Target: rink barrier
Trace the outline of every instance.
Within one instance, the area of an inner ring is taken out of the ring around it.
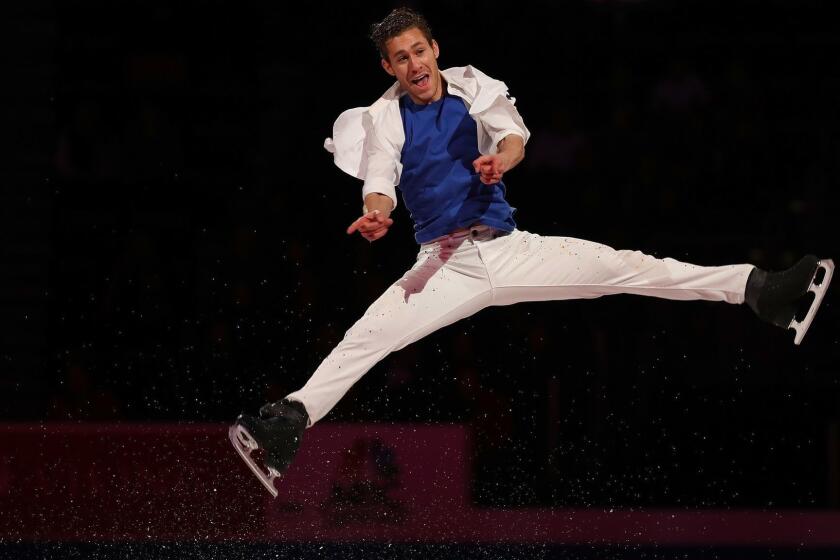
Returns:
[[[233,539],[254,542],[522,543],[570,545],[665,546],[840,547],[840,511],[821,510],[617,509],[483,509],[472,506],[469,496],[469,430],[462,425],[320,424],[308,430],[297,459],[278,487],[279,498],[271,498],[241,461],[227,440],[227,426],[214,424],[146,424],[47,423],[0,425],[0,542],[117,542],[122,541],[221,542]]]

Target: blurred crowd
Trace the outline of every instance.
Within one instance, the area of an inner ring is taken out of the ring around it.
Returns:
[[[390,235],[373,245],[342,233],[360,211],[359,183],[338,171],[320,146],[340,110],[368,103],[390,84],[364,37],[365,25],[384,10],[365,7],[353,22],[318,18],[318,27],[291,24],[280,9],[258,4],[235,10],[222,1],[200,15],[159,2],[136,22],[100,27],[96,15],[67,7],[58,9],[57,106],[50,268],[48,399],[15,412],[23,420],[227,421],[299,387],[371,301],[413,263],[415,249],[408,212],[398,208]],[[778,270],[809,251],[829,252],[827,221],[837,211],[838,143],[834,129],[840,83],[817,18],[784,22],[779,9],[755,22],[747,5],[725,22],[694,3],[682,10],[655,3],[583,3],[515,15],[503,43],[479,47],[462,36],[460,12],[415,2],[430,17],[442,47],[442,66],[472,64],[507,82],[532,133],[525,162],[505,178],[520,229],[551,235],[578,237],[705,265],[750,262]],[[385,359],[341,402],[325,421],[466,422],[475,429],[475,500],[488,505],[567,504],[765,505],[766,499],[754,474],[778,468],[781,503],[801,507],[826,505],[825,427],[837,420],[836,340],[828,328],[837,314],[828,306],[809,335],[811,348],[794,355],[785,336],[758,322],[745,308],[617,296],[594,301],[527,304],[483,311]]]

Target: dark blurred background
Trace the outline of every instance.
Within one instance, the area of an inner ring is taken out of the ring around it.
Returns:
[[[6,3],[3,126],[7,134],[2,195],[2,347],[0,351],[0,415],[11,421],[228,421],[298,388],[373,299],[413,263],[416,250],[410,220],[401,204],[390,234],[373,245],[343,232],[361,209],[360,182],[338,171],[322,144],[341,110],[370,104],[391,84],[366,36],[369,26],[398,4],[390,2],[289,4],[251,1],[34,1]],[[427,15],[441,47],[440,67],[470,64],[507,83],[532,134],[525,162],[505,178],[520,230],[577,237],[707,265],[749,262],[771,269],[785,268],[807,252],[840,259],[832,220],[838,213],[840,31],[825,2],[647,2],[408,3]],[[391,356],[364,377],[323,422],[459,422],[473,429],[473,500],[488,506],[750,507],[833,508],[840,506],[840,369],[836,293],[830,293],[801,348],[793,345],[791,335],[759,322],[746,307],[623,296],[488,309]]]

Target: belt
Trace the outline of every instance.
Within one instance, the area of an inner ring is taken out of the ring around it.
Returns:
[[[460,236],[468,233],[473,236],[476,236],[488,230],[493,229],[491,226],[480,224],[474,224],[474,225],[463,228],[456,229],[445,236],[444,237]]]
[[[450,239],[464,237],[468,235],[472,237],[477,237],[483,233],[495,229],[491,226],[480,224],[474,224],[474,225],[454,230],[447,234],[431,240],[423,244],[424,245],[444,241]]]

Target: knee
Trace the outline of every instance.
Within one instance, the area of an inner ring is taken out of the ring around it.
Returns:
[[[649,272],[654,268],[659,261],[656,258],[637,250],[619,250],[614,252],[612,258],[606,260],[605,264],[609,269],[610,273],[615,277],[625,279],[636,277],[637,275]]]

